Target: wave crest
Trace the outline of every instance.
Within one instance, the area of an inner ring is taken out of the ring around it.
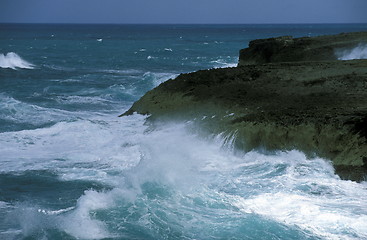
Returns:
[[[10,68],[15,70],[16,68],[33,69],[34,67],[34,65],[28,62],[23,59],[17,54],[13,52],[10,52],[6,54],[5,55],[1,53],[0,56],[0,68]]]

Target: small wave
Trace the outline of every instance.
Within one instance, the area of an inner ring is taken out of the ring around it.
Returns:
[[[222,68],[230,68],[238,66],[237,65],[237,63],[226,63],[224,64],[223,64]]]
[[[142,72],[141,70],[133,69],[120,70],[116,69],[107,69],[105,70],[101,70],[102,73],[116,74],[121,75],[136,75]]]
[[[14,69],[14,70],[18,68],[29,69],[33,69],[34,67],[34,65],[24,60],[17,54],[13,52],[10,52],[6,54],[0,54],[0,67],[3,68],[9,68]]]
[[[337,55],[339,60],[344,60],[363,59],[367,59],[367,44],[362,45],[362,44],[352,49],[341,51],[337,52],[336,55]]]
[[[60,96],[56,98],[56,101],[62,104],[93,104],[106,105],[111,103],[110,101],[105,99],[101,97],[85,96]]]
[[[227,60],[220,58],[216,60],[211,61],[211,63],[213,63],[216,65],[213,67],[219,68],[223,68],[236,67],[237,65],[237,58],[235,61],[229,57],[227,57]],[[228,62],[229,61],[231,62]]]
[[[83,81],[79,79],[75,79],[69,78],[71,79],[58,79],[50,80],[52,82],[69,83],[74,82],[79,82]]]
[[[16,99],[3,93],[0,93],[0,102],[3,104],[0,104],[0,119],[12,122],[18,124],[30,124],[35,126],[40,125],[52,123],[62,120],[69,119],[69,117],[73,118],[70,113],[64,110],[43,107],[24,102]]]
[[[54,65],[44,64],[46,65],[42,65],[45,67],[52,70],[60,71],[69,72],[74,71],[77,69],[75,68],[66,67]]]

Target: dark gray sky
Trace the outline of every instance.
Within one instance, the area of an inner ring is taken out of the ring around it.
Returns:
[[[0,22],[48,23],[367,23],[367,0],[0,0]]]

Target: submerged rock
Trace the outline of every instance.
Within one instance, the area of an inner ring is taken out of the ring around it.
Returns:
[[[151,115],[150,120],[189,120],[200,124],[201,128],[210,133],[223,133],[233,138],[235,147],[245,151],[262,148],[268,151],[297,149],[303,151],[311,157],[318,156],[331,160],[340,176],[347,179],[360,180],[366,176],[367,170],[367,60],[308,62],[302,62],[294,58],[296,62],[280,62],[252,65],[241,64],[241,57],[239,67],[231,68],[204,70],[187,74],[182,74],[175,79],[163,83],[156,88],[148,92],[127,111],[125,115],[135,112]],[[287,42],[280,46],[288,45],[295,49],[294,39],[285,36],[281,41]],[[275,56],[269,60],[281,59]],[[256,60],[256,55],[251,58]],[[259,47],[258,52],[262,52]],[[364,34],[355,34],[359,36]]]

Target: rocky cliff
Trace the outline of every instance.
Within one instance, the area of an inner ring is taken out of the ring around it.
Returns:
[[[329,61],[338,60],[341,56],[343,52],[358,46],[367,44],[367,32],[358,32],[354,33],[344,33],[337,35],[313,37],[292,38],[291,36],[286,36],[274,38],[254,40],[250,42],[248,48],[240,50],[239,59],[239,65],[259,64],[281,62],[321,61]]]
[[[239,66],[234,68],[204,70],[179,76],[162,84],[145,95],[130,108],[124,115],[135,112],[151,115],[150,120],[188,120],[196,122],[208,133],[222,133],[234,139],[234,143],[237,148],[246,151],[260,148],[269,151],[298,149],[311,156],[320,156],[332,161],[338,174],[346,179],[361,180],[366,176],[367,170],[367,60],[339,61],[326,61],[337,58],[329,50],[338,47],[356,46],[367,39],[367,33],[353,33],[325,37],[293,39],[288,37],[251,41],[249,48],[241,51]],[[335,38],[344,41],[331,41],[328,46],[325,40]],[[273,49],[269,55],[268,47]]]

